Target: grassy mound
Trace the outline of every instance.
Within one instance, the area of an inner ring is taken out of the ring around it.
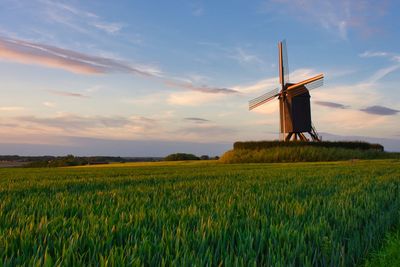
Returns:
[[[285,162],[300,162],[323,161],[333,161],[355,159],[377,159],[400,158],[400,153],[391,153],[375,150],[350,149],[338,147],[324,147],[306,146],[300,145],[302,146],[278,146],[265,149],[234,149],[226,152],[220,159],[221,162],[226,163],[262,163]]]
[[[354,149],[365,150],[372,150],[383,151],[384,147],[379,144],[372,144],[367,142],[357,141],[337,141],[333,142],[329,141],[315,142],[285,142],[274,140],[276,141],[258,141],[236,142],[234,144],[234,149],[267,149],[277,147],[313,147],[336,148]]]

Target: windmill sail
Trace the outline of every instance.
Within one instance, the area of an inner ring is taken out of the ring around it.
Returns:
[[[251,110],[273,99],[277,96],[279,95],[279,90],[277,87],[269,92],[262,95],[249,101],[249,110]]]
[[[322,80],[323,83],[323,78],[324,78],[323,74],[319,74],[321,75],[318,75],[309,79],[303,81],[295,84],[288,87],[287,90],[292,90],[297,88],[303,86],[307,87],[308,85],[311,86],[311,83],[317,82],[321,80]]]
[[[312,90],[322,86],[324,85],[324,78],[320,78],[322,79],[319,79],[313,82],[311,82],[305,85],[305,86],[308,90]]]
[[[283,40],[282,43],[282,61],[283,71],[284,81],[285,83],[289,83],[289,71],[288,56],[287,49],[286,40]]]
[[[283,41],[279,42],[278,46],[279,56],[279,71],[280,83],[283,91],[285,88],[285,84],[289,82],[289,75],[288,58],[286,42],[284,39]]]
[[[323,76],[319,75],[315,77],[299,83],[289,87],[288,93],[293,97],[307,93],[308,91],[322,86],[324,82],[324,80]]]

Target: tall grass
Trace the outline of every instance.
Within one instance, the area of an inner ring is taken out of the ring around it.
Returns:
[[[373,253],[371,258],[366,261],[365,267],[381,267],[396,266],[400,266],[400,229],[399,231],[388,234],[385,239],[384,246],[379,250]]]
[[[0,266],[220,266],[352,266],[363,260],[367,253],[378,246],[388,230],[399,225],[400,195],[399,161],[382,161],[362,162],[350,163],[251,164],[176,164],[169,166],[148,166],[109,168],[17,169],[0,169]]]
[[[296,147],[273,147],[266,149],[261,149],[257,150],[253,149],[236,149],[228,151],[222,155],[219,162],[228,163],[263,163],[286,162],[331,161],[345,160],[354,159],[379,159],[400,158],[400,153],[390,153],[374,150],[362,150],[354,149],[317,147],[303,146],[298,146]]]
[[[384,147],[379,144],[373,144],[365,142],[359,141],[333,141],[311,142],[300,142],[302,141],[288,142],[279,141],[258,141],[236,142],[233,144],[234,149],[257,149],[255,150],[263,149],[267,149],[277,147],[314,147],[337,148],[354,149],[365,150],[372,150],[383,151]]]

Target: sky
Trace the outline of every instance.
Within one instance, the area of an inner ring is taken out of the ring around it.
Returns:
[[[204,1],[200,0],[142,1],[94,1],[0,0],[0,75],[1,79],[0,102],[0,154],[60,154],[146,156],[160,156],[174,152],[189,152],[197,154],[220,154],[238,140],[271,140],[279,138],[278,101],[273,101],[248,112],[248,101],[279,86],[277,42],[286,38],[291,82],[298,82],[320,73],[325,75],[325,85],[310,92],[313,123],[323,139],[352,139],[390,140],[388,150],[400,150],[400,50],[398,45],[400,41],[399,20],[400,5],[399,1],[339,0],[258,0]]]

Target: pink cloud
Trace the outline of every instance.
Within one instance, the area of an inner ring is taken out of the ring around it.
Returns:
[[[235,89],[211,87],[206,85],[200,86],[196,86],[190,83],[182,83],[173,78],[164,77],[159,69],[147,66],[132,65],[115,59],[93,56],[70,50],[44,44],[35,43],[16,39],[0,37],[0,59],[27,64],[33,64],[51,68],[56,68],[80,74],[87,74],[120,73],[125,73],[138,75],[159,80],[163,82],[167,85],[173,87],[206,93],[220,93],[224,94],[237,93]],[[76,96],[82,97],[82,95],[68,93],[68,96]]]
[[[85,74],[97,74],[115,72],[119,72],[135,74],[146,76],[154,76],[153,72],[149,71],[145,68],[138,67],[134,67],[126,63],[113,59],[88,55],[81,53],[48,45],[29,42],[21,40],[8,38],[0,38],[0,58],[11,61],[26,64],[34,64],[52,68],[57,68],[66,70],[74,73]]]

